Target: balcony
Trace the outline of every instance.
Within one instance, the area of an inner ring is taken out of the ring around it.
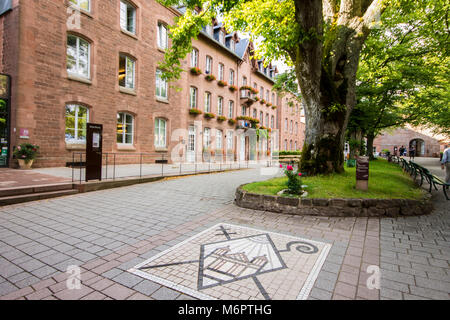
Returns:
[[[249,106],[251,105],[256,101],[255,99],[255,95],[248,89],[240,89],[240,100],[241,104],[246,104],[244,105]]]

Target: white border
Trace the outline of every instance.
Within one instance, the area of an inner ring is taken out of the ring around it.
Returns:
[[[225,223],[219,223],[171,247],[140,263],[127,271],[170,288],[180,291],[194,297],[204,300],[217,300],[216,298],[209,296],[198,291],[184,286],[178,285],[165,279],[155,276],[143,271],[139,270],[139,268],[178,248],[208,232],[212,229],[217,228],[220,226],[226,226],[233,227],[272,234],[297,240],[306,241],[317,245],[319,244],[324,246],[317,260],[297,297],[297,300],[305,300],[307,299],[315,281],[331,248],[331,244],[297,237],[285,234],[259,229]]]

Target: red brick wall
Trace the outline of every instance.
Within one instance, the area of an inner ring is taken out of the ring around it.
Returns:
[[[15,85],[17,96],[14,104],[16,111],[14,126],[18,129],[29,129],[31,139],[14,139],[13,146],[27,141],[41,146],[40,156],[34,166],[61,166],[72,159],[73,151],[84,152],[83,147],[65,144],[65,105],[69,103],[79,103],[89,107],[89,121],[103,124],[103,152],[140,153],[151,153],[155,159],[162,153],[154,148],[154,121],[158,116],[167,120],[167,150],[161,154],[170,155],[172,148],[176,154],[184,154],[187,140],[187,127],[195,121],[202,120],[201,126],[224,130],[223,144],[228,129],[235,129],[226,122],[220,123],[215,119],[207,120],[202,116],[194,117],[189,114],[189,88],[192,84],[198,88],[198,108],[204,111],[203,94],[207,91],[212,93],[211,111],[217,115],[217,96],[224,97],[224,115],[228,117],[228,100],[234,100],[234,116],[240,115],[239,91],[233,93],[227,88],[218,87],[217,81],[209,82],[204,79],[204,74],[196,77],[188,72],[183,73],[181,79],[172,85],[181,89],[169,88],[168,103],[158,101],[155,96],[155,74],[158,62],[163,60],[164,52],[157,49],[157,21],[173,24],[176,13],[154,1],[144,0],[134,0],[137,10],[137,27],[136,38],[121,31],[119,17],[119,1],[91,1],[91,13],[81,13],[81,29],[69,30],[66,23],[69,16],[67,0],[21,0],[19,33],[16,38],[21,40],[18,49],[18,70]],[[242,86],[242,75],[246,75],[250,86],[255,82],[266,89],[271,89],[272,82],[252,70],[248,58],[238,69],[238,58],[211,41],[201,36],[193,44],[199,51],[199,67],[204,71],[206,54],[213,57],[213,74],[218,77],[218,62],[225,64],[225,79],[228,83],[229,68],[235,69],[235,85]],[[89,84],[69,78],[66,69],[66,44],[68,32],[86,38],[91,44],[91,78]],[[119,53],[126,53],[136,59],[136,96],[120,92],[118,81]],[[116,144],[116,114],[123,111],[134,115],[134,145],[125,151]],[[267,114],[276,116],[277,111],[255,102],[253,108],[264,111],[264,121]],[[182,64],[186,71],[190,69],[190,56]],[[197,135],[198,146],[197,151],[201,153],[202,135]],[[214,129],[212,130],[212,142],[215,149]]]
[[[291,140],[292,142],[292,149],[295,149],[295,142],[297,142],[297,150],[302,150],[304,142],[305,136],[305,124],[301,120],[301,104],[292,99],[292,95],[286,95],[281,98],[280,104],[280,108],[278,112],[278,122],[280,138],[279,141],[280,141],[279,150],[291,150],[290,145]],[[295,125],[297,122],[298,129],[296,134]],[[287,120],[288,128],[286,128],[285,123],[286,118]],[[293,124],[292,133],[291,132],[291,120]],[[287,148],[285,148],[285,141],[287,141]],[[293,103],[292,106],[287,102]]]

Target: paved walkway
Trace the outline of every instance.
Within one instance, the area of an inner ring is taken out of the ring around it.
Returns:
[[[32,186],[51,184],[63,183],[67,182],[71,182],[71,178],[66,177],[56,176],[52,174],[47,174],[43,173],[33,170],[23,170],[4,168],[0,168],[0,189],[7,189],[19,187]]]
[[[281,234],[332,245],[322,264],[317,264],[317,274],[307,295],[307,299],[449,299],[450,285],[450,222],[448,205],[441,192],[434,192],[433,197],[437,209],[429,216],[379,219],[375,218],[337,218],[283,215],[240,208],[233,204],[235,188],[243,183],[268,179],[258,168],[248,170],[189,177],[95,192],[0,208],[0,293],[3,299],[193,299],[187,292],[168,283],[164,285],[129,272],[133,268],[158,254],[163,255],[182,241],[186,241],[213,226],[224,223]],[[68,290],[66,268],[70,265],[81,266],[81,289]],[[368,288],[367,281],[374,271],[367,272],[369,266],[378,266],[381,278],[381,290]],[[237,283],[230,283],[229,298],[240,299]],[[289,278],[277,277],[279,292],[290,291],[282,286]],[[248,290],[265,291],[255,282],[248,285]]]

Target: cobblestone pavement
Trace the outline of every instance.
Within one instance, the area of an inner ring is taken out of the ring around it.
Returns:
[[[448,205],[441,192],[434,192],[436,210],[429,216],[385,219],[371,218],[337,218],[283,215],[240,208],[233,204],[235,188],[242,183],[268,179],[257,169],[239,171],[174,179],[122,188],[95,192],[0,208],[0,294],[3,299],[193,299],[188,295],[126,271],[187,239],[219,223],[225,223],[275,232],[330,244],[331,248],[309,294],[309,299],[449,299],[450,285],[450,229]],[[71,290],[67,288],[67,265],[81,265],[81,290]],[[371,265],[380,266],[381,290],[369,289],[366,282],[372,274],[366,270]]]

